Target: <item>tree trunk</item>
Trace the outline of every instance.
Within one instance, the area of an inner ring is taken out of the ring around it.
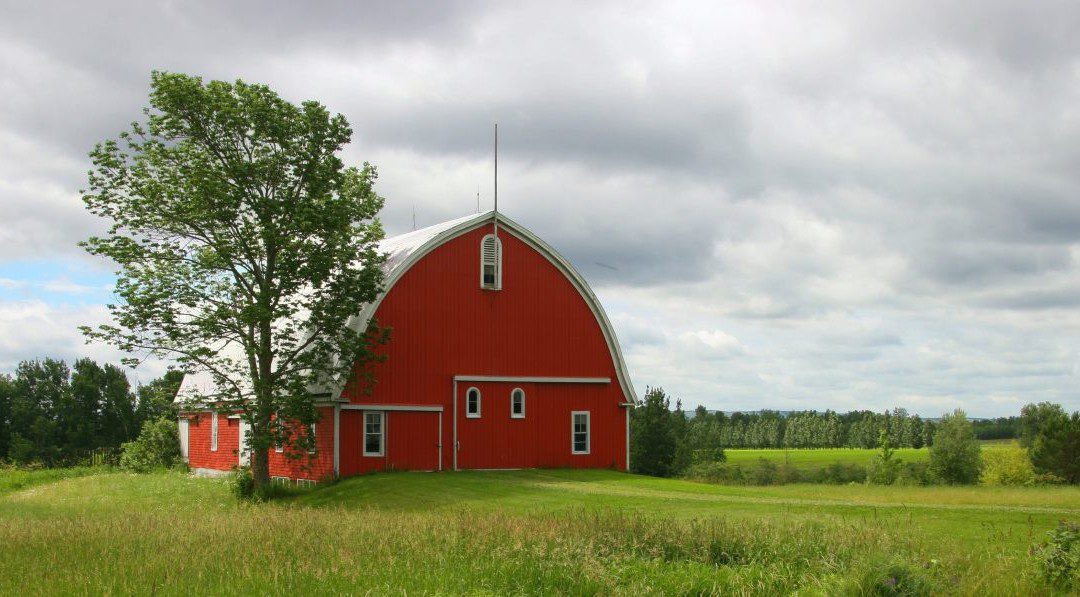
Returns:
[[[270,483],[269,468],[269,451],[266,449],[253,449],[251,456],[251,469],[255,487],[258,488],[264,487]]]

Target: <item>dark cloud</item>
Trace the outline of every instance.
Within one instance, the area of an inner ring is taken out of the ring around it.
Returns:
[[[1021,400],[1053,399],[1079,407],[1080,326],[1075,289],[1080,288],[1080,132],[1079,101],[1080,9],[1068,3],[920,2],[896,4],[833,2],[807,7],[777,3],[715,4],[545,3],[522,7],[488,3],[208,2],[3,3],[0,30],[0,198],[7,220],[0,228],[2,257],[72,259],[76,242],[101,226],[86,216],[78,199],[92,145],[121,131],[145,103],[151,69],[267,83],[291,100],[318,99],[349,118],[356,132],[347,159],[377,163],[390,232],[452,218],[491,204],[491,123],[500,122],[500,207],[562,251],[595,285],[616,321],[639,386],[662,385],[689,401],[727,409],[752,406],[879,407],[901,402],[925,413],[965,404],[978,414],[1013,412]],[[44,323],[72,319],[48,304],[32,314]],[[10,326],[28,310],[9,307]],[[68,342],[59,335],[38,343],[52,347]]]

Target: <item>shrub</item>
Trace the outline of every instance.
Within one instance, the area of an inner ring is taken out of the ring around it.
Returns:
[[[1044,579],[1050,584],[1063,589],[1068,589],[1075,586],[1080,588],[1080,525],[1074,522],[1060,521],[1057,528],[1047,532],[1048,538],[1031,550],[1036,559],[1037,566]]]
[[[917,485],[927,485],[930,483],[929,474],[929,462],[907,462],[900,467],[895,484],[908,486]]]
[[[684,473],[685,478],[717,484],[728,484],[741,485],[746,484],[746,476],[741,466],[737,465],[730,465],[723,462],[702,462],[691,465]]]
[[[930,450],[929,469],[930,476],[937,481],[950,484],[971,484],[978,480],[981,467],[980,445],[974,434],[973,428],[964,411],[957,409],[953,413],[942,416]]]
[[[1063,413],[1050,417],[1043,422],[1034,440],[1031,450],[1031,461],[1038,472],[1059,477],[1070,483],[1080,483],[1080,412],[1076,412],[1070,417]]]
[[[764,458],[760,458],[750,470],[747,476],[747,480],[748,484],[761,486],[778,484],[779,476],[778,466],[770,460]]]
[[[1036,478],[1035,472],[1026,450],[1015,443],[1009,446],[986,451],[983,455],[983,466],[979,481],[985,485],[1030,485],[1034,483]]]
[[[238,467],[234,473],[231,482],[231,488],[232,492],[238,499],[245,500],[251,500],[256,499],[255,484],[253,475],[248,467]]]
[[[835,462],[829,466],[819,469],[813,478],[814,482],[828,484],[840,484],[861,483],[865,481],[868,475],[867,467],[853,463]]]
[[[173,466],[180,460],[181,456],[176,421],[163,417],[156,420],[148,422],[144,425],[137,439],[123,444],[121,448],[122,452],[120,459],[120,466],[131,471],[142,473],[159,468],[168,468]]]

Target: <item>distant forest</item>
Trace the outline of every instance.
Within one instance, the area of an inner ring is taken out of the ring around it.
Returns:
[[[112,364],[101,365],[87,358],[77,360],[72,367],[62,360],[47,358],[43,360],[25,361],[19,364],[14,375],[0,374],[0,464],[6,461],[22,465],[36,463],[51,466],[86,463],[95,460],[114,461],[122,444],[136,438],[145,422],[164,416],[176,416],[172,402],[183,375],[171,370],[162,377],[135,388],[131,387],[122,368]]]
[[[935,421],[910,414],[903,407],[884,412],[854,411],[842,414],[831,411],[764,411],[728,413],[707,410],[699,405],[691,417],[700,422],[712,421],[721,446],[729,448],[876,448],[880,443],[880,431],[887,430],[892,446],[918,448],[929,445],[936,429]],[[1019,438],[1020,416],[972,420],[976,436],[983,440]]]

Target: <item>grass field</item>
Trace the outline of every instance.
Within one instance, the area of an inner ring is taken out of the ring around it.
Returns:
[[[823,449],[726,449],[725,453],[728,464],[751,465],[762,459],[770,460],[778,464],[786,461],[799,469],[813,469],[825,467],[833,463],[867,465],[880,450],[874,449],[846,448],[827,448]],[[895,457],[910,463],[925,462],[929,460],[929,450],[925,448],[897,448],[894,452]],[[1014,445],[1014,440],[991,440],[981,442],[983,453],[1007,449]]]
[[[600,471],[545,471],[381,474],[351,479],[267,505],[236,503],[225,482],[170,473],[138,476],[120,472],[58,478],[40,470],[41,483],[23,478],[19,488],[4,479],[13,472],[0,470],[0,594],[113,593],[419,593],[609,593],[866,594],[906,587],[923,592],[966,594],[1046,594],[1026,550],[1061,518],[1080,519],[1080,488],[896,487],[793,485],[777,487],[726,487]]]

